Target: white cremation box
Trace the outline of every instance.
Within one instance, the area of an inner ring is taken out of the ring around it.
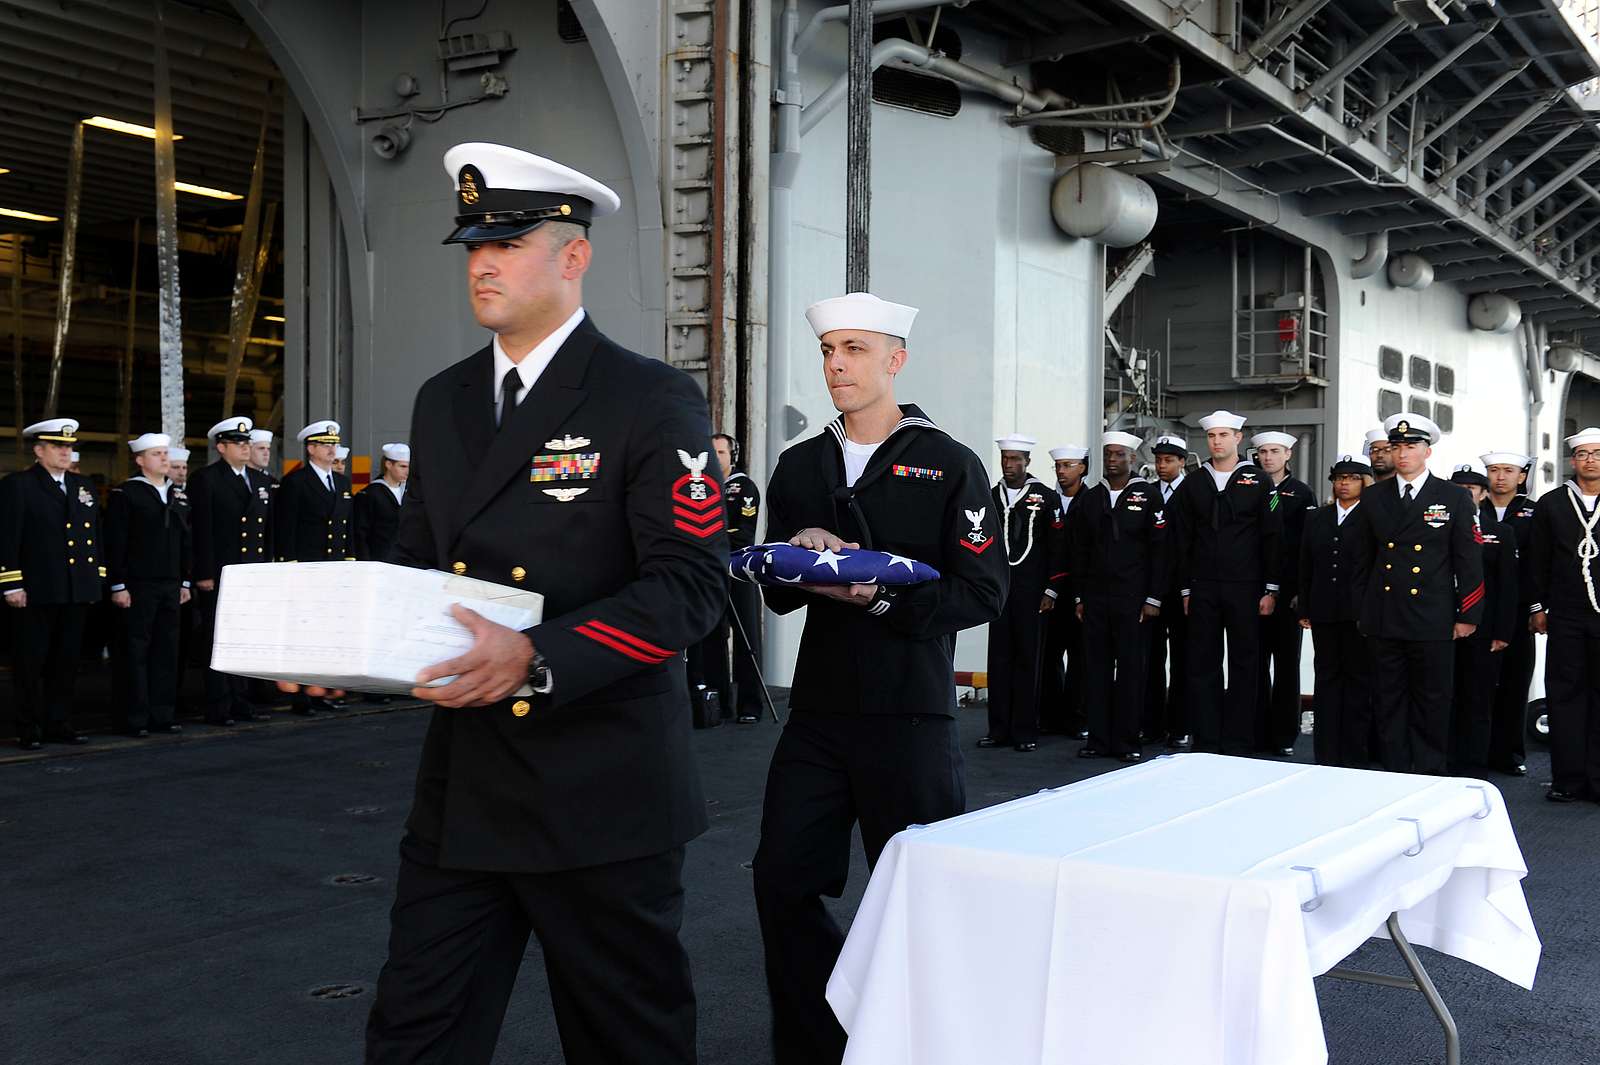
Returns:
[[[472,633],[449,614],[451,605],[463,604],[493,622],[520,630],[534,626],[542,619],[543,597],[533,592],[433,570],[422,570],[378,562],[334,561],[234,565],[222,570],[211,668],[236,675],[376,693],[405,693],[413,688],[419,671],[465,652],[472,646]]]

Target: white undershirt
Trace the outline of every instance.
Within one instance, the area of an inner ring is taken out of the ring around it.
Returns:
[[[1062,513],[1064,517],[1068,511],[1072,503],[1076,497],[1068,495],[1058,488],[1058,495],[1062,502]]]
[[[158,483],[149,477],[141,475],[138,479],[142,480],[151,485],[158,493],[163,504],[168,503],[168,493],[172,482],[168,480]]]
[[[1336,525],[1342,525],[1345,519],[1356,507],[1359,503],[1359,500],[1346,507],[1343,503],[1336,501]]]
[[[871,458],[882,442],[870,444],[861,444],[846,438],[844,444],[845,477],[847,486],[853,487],[863,473]]]
[[[405,488],[405,484],[394,484],[384,479],[380,479],[380,483],[387,487],[398,503],[403,504],[403,499]]]
[[[1237,469],[1237,464],[1232,470],[1226,471],[1221,471],[1209,466],[1206,467],[1210,473],[1216,487],[1217,491],[1222,492],[1226,487],[1228,482],[1232,475]]]
[[[517,405],[521,403],[560,348],[585,317],[585,310],[580,306],[569,318],[535,346],[518,362],[513,363],[504,350],[497,334],[493,340],[493,375],[491,386],[495,395],[495,412],[498,420],[502,401],[501,384],[507,371],[515,367],[523,384],[516,394]]]
[[[1122,489],[1112,489],[1108,483],[1105,483],[1110,497],[1111,507],[1114,509],[1117,505],[1121,495],[1126,488]]]
[[[1007,485],[1003,485],[1005,496],[1005,500],[1008,507],[1014,506],[1018,500],[1028,488],[1026,481],[1023,486],[1018,488],[1012,488]]]
[[[1495,506],[1494,508],[1497,520],[1503,522],[1508,508],[1507,506]]]

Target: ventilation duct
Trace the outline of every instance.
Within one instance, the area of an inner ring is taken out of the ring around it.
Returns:
[[[1388,230],[1368,234],[1366,251],[1362,257],[1353,261],[1351,268],[1351,276],[1355,279],[1365,279],[1374,276],[1385,264],[1388,258],[1389,247]]]
[[[1094,163],[1085,163],[1072,168],[1057,180],[1051,194],[1051,211],[1056,224],[1070,236],[1089,239],[1113,247],[1130,247],[1140,242],[1152,231],[1157,218],[1158,206],[1153,189],[1140,179]]]
[[[1500,293],[1483,293],[1471,297],[1468,307],[1469,324],[1475,329],[1496,334],[1506,334],[1515,330],[1520,323],[1522,318],[1520,306],[1516,301]]]
[[[1396,288],[1412,290],[1424,290],[1431,284],[1434,278],[1434,269],[1431,263],[1415,253],[1406,252],[1390,259],[1387,265],[1387,275],[1390,282]]]

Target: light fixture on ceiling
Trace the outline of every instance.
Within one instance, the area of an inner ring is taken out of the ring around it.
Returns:
[[[122,133],[155,140],[156,132],[154,128],[103,116],[93,116],[83,120],[83,124]],[[173,141],[184,139],[182,135],[173,133]]]
[[[239,200],[244,198],[239,194],[210,187],[197,185],[182,181],[175,181],[175,189],[180,192],[224,200]]]
[[[0,176],[11,172],[9,168],[0,167]]]
[[[57,217],[15,209],[5,208],[0,208],[0,216],[30,221],[50,223],[60,221]]]
[[[287,321],[284,316],[269,314],[263,316],[265,321],[283,323]]]

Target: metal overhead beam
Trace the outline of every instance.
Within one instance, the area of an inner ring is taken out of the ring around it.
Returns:
[[[1564,187],[1586,169],[1600,158],[1600,147],[1595,147],[1566,167],[1532,194],[1497,219],[1502,226],[1506,226],[1530,211]]]
[[[1376,109],[1357,128],[1359,135],[1366,136],[1381,121],[1474,46],[1491,33],[1499,24],[1499,19],[1491,19],[1479,25],[1479,29],[1438,59],[1434,64]]]
[[[1491,263],[1464,261],[1440,264],[1429,258],[1435,265],[1435,278],[1439,280],[1458,280],[1478,276],[1514,276],[1531,272],[1531,268],[1495,262]]]
[[[1600,225],[1600,214],[1598,214],[1581,227],[1568,236],[1548,254],[1553,258],[1558,259],[1581,238]]]
[[[131,58],[148,57],[155,40],[153,23],[148,7],[141,15],[60,3],[56,0],[5,0],[7,22],[19,23],[26,32],[40,32],[82,42],[85,29],[95,33],[92,46],[111,51],[113,44],[107,37],[116,37],[128,42],[127,49],[138,53]],[[180,55],[251,71],[267,77],[277,77],[276,69],[266,54],[205,40],[180,30],[164,34],[169,55]],[[30,12],[39,18],[19,17],[11,12]]]
[[[1428,260],[1437,268],[1442,266],[1473,262],[1496,262],[1507,257],[1507,253],[1495,250],[1485,250],[1473,247],[1459,251],[1428,256]]]
[[[59,105],[69,101],[79,109],[73,120],[96,114],[106,114],[134,118],[140,117],[137,107],[111,100],[94,92],[91,86],[78,87],[72,84],[53,84],[8,67],[0,67],[0,94],[27,100],[35,99],[35,94],[48,93],[51,102]],[[218,142],[237,142],[241,133],[237,120],[230,123],[221,116],[198,111],[192,108],[174,106],[175,124],[185,139],[180,146],[198,138],[200,130]],[[147,121],[151,117],[146,107],[143,116]],[[125,136],[119,133],[107,132],[107,136]],[[186,112],[185,117],[175,117]]]
[[[1008,43],[1002,57],[1002,65],[1009,67],[1044,61],[1057,61],[1063,58],[1098,49],[1133,43],[1143,43],[1153,35],[1149,29],[1089,24],[1075,24],[1067,31],[1037,40],[1020,40],[1013,38]]]
[[[1218,154],[1210,157],[1215,164],[1231,169],[1248,168],[1266,163],[1282,161],[1318,154],[1314,146],[1299,144],[1284,139],[1272,139],[1254,147],[1227,154]]]
[[[1463,157],[1453,166],[1441,173],[1435,183],[1435,187],[1442,187],[1471,170],[1550,108],[1564,94],[1556,93],[1535,102],[1507,123],[1499,128],[1477,147]]]
[[[1376,31],[1354,46],[1342,57],[1334,61],[1324,73],[1303,90],[1296,93],[1294,97],[1297,109],[1303,111],[1324,94],[1338,81],[1358,67],[1390,41],[1412,25],[1405,16],[1396,13]]]
[[[1264,29],[1260,36],[1248,44],[1238,61],[1239,70],[1245,71],[1260,63],[1280,44],[1298,31],[1327,4],[1330,0],[1300,0],[1284,11],[1278,19]]]
[[[1366,209],[1414,201],[1416,196],[1407,188],[1382,188],[1341,194],[1312,200],[1302,207],[1302,214],[1312,217],[1343,213],[1353,210]]]
[[[1584,122],[1575,122],[1559,131],[1530,153],[1524,156],[1513,168],[1486,187],[1474,201],[1480,205],[1535,162],[1583,127]]]
[[[8,35],[0,44],[0,48],[18,53],[17,62],[30,63],[38,61],[33,57],[44,57],[71,66],[73,76],[93,71],[121,85],[131,80],[140,84],[153,84],[153,67],[117,56],[105,55],[101,61],[93,52],[81,47],[75,48],[42,36]],[[281,81],[238,74],[216,65],[193,64],[181,72],[177,87],[185,93],[229,100],[247,106],[261,106],[262,101],[282,100]]]
[[[1568,217],[1574,210],[1590,202],[1586,197],[1580,197],[1572,200],[1565,206],[1552,215],[1526,236],[1521,243],[1521,247],[1526,248],[1531,246],[1542,236]]]
[[[1419,141],[1414,145],[1412,158],[1416,158],[1438,138],[1453,128],[1482,103],[1527,69],[1532,61],[1526,61],[1507,70],[1453,112]]]
[[[1381,212],[1370,216],[1351,216],[1340,223],[1340,231],[1348,235],[1360,235],[1387,230],[1401,229],[1438,224],[1443,220],[1430,213],[1394,210]]]
[[[1230,104],[1218,109],[1213,109],[1187,119],[1166,122],[1161,128],[1168,138],[1175,139],[1197,136],[1228,134],[1274,124],[1287,117],[1280,108],[1270,106],[1257,108],[1239,108]]]
[[[0,110],[0,143],[8,144],[7,153],[15,149],[9,145],[29,145],[39,149],[47,165],[42,173],[64,175],[66,135],[76,117],[76,111],[61,112],[62,117],[56,120],[34,118],[20,112]],[[219,179],[248,180],[250,170],[248,160],[221,147],[198,140],[191,142],[186,140],[178,145],[186,174],[195,169]],[[154,161],[149,141],[95,129],[94,140],[88,145],[91,159],[112,158],[122,165],[153,171]],[[269,175],[269,188],[281,188],[281,171]],[[269,139],[269,146],[280,156],[282,151]],[[7,180],[15,180],[20,174],[13,174]]]
[[[1445,219],[1439,219],[1434,222],[1433,228],[1419,228],[1392,233],[1389,239],[1391,253],[1401,251],[1440,247],[1473,242],[1476,238],[1472,235],[1448,227]]]
[[[1264,175],[1259,178],[1257,183],[1275,193],[1285,193],[1332,186],[1362,180],[1347,169],[1331,165],[1321,165],[1308,168],[1299,172]]]

